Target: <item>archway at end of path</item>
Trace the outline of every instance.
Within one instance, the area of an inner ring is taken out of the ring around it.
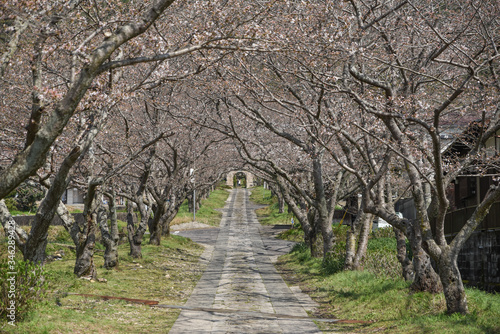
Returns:
[[[254,186],[255,178],[253,174],[249,172],[241,170],[237,170],[239,171],[232,171],[227,174],[226,181],[226,185],[230,187],[238,187],[249,188]]]

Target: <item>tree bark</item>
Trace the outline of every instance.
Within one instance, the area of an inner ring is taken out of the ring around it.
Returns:
[[[320,220],[318,211],[314,208],[311,208],[307,215],[309,223],[310,228],[305,236],[306,242],[309,245],[311,253],[311,256],[317,258],[318,258],[325,254],[323,253],[324,249],[321,249],[318,244],[319,239],[318,241],[320,225],[319,219]]]
[[[163,227],[162,228],[162,232],[164,236],[169,237],[170,235],[170,224],[177,214],[185,198],[186,194],[184,191],[181,196],[178,195],[173,198],[165,218],[162,222]]]
[[[23,252],[25,243],[28,238],[28,234],[16,223],[6,205],[4,200],[0,200],[0,221],[4,229],[5,235],[9,236],[10,231],[14,231],[13,235],[16,245],[21,252]]]
[[[43,200],[38,209],[27,241],[24,246],[24,260],[36,263],[43,263],[45,258],[45,251],[47,243],[48,229],[56,213],[58,204],[69,182],[69,174],[71,169],[77,160],[86,150],[90,144],[91,139],[95,137],[90,133],[85,142],[81,145],[76,146],[64,160]],[[95,135],[99,129],[96,128]]]
[[[358,224],[357,219],[356,221],[352,223],[349,230],[347,231],[346,236],[346,250],[344,266],[344,270],[355,270],[354,265],[354,259],[356,254],[356,250],[357,234],[359,233],[359,229],[357,227]]]
[[[282,195],[281,191],[277,190],[276,193],[278,200],[278,205],[279,213],[284,213],[285,211],[285,202]]]
[[[323,256],[326,257],[333,251],[333,246],[335,241],[335,237],[333,233],[332,224],[329,220],[329,215],[328,206],[325,193],[322,171],[321,154],[317,154],[313,159],[313,176],[316,199],[315,199],[317,207],[318,221],[319,228],[321,232],[323,240]]]
[[[164,203],[157,203],[153,218],[152,218],[149,230],[150,232],[150,236],[149,243],[153,245],[161,245],[162,228],[163,229],[162,219],[165,214],[167,202]]]
[[[96,279],[97,274],[93,258],[96,238],[95,235],[96,229],[97,213],[99,206],[96,200],[96,191],[99,184],[90,182],[84,204],[84,218],[85,220],[83,230],[79,235],[80,237],[76,246],[76,258],[74,272],[78,277],[87,276]]]
[[[337,202],[337,199],[339,195],[339,192],[342,186],[345,185],[345,172],[340,170],[337,174],[335,182],[333,188],[333,193],[328,203],[328,211],[329,209],[328,221],[333,222],[334,215]]]
[[[98,213],[98,220],[101,232],[102,237],[102,241],[105,247],[104,260],[104,267],[108,270],[118,266],[118,249],[119,235],[118,231],[116,210],[115,197],[114,192],[110,193],[112,194],[107,194],[108,200],[109,209],[110,217],[109,216],[110,225],[108,230],[107,218],[105,209],[101,207]]]
[[[397,242],[397,258],[402,267],[402,277],[407,281],[413,281],[415,277],[415,274],[412,261],[410,260],[406,244],[406,237],[403,232],[395,227],[393,227],[395,235]]]
[[[148,210],[141,210],[141,218],[136,230],[133,217],[133,208],[129,200],[127,208],[128,212],[127,217],[127,227],[128,237],[130,248],[130,256],[134,258],[142,258],[142,240],[145,233],[148,225],[150,209]]]
[[[418,227],[413,227],[413,236],[409,239],[412,247],[413,259],[413,266],[415,273],[413,282],[410,288],[414,291],[437,293],[442,292],[442,286],[439,277],[432,266],[431,259],[427,252],[422,248],[422,237]]]
[[[78,277],[87,276],[95,279],[97,275],[95,265],[93,259],[95,244],[95,222],[90,214],[85,223],[86,225],[85,229],[86,233],[82,236],[84,237],[77,246],[76,251],[76,259],[74,268],[74,272]]]
[[[353,263],[353,270],[357,270],[361,269],[364,260],[366,256],[369,235],[372,229],[373,220],[374,216],[369,213],[361,212],[360,215],[361,216],[360,221],[361,228],[360,230],[358,246],[355,257]]]
[[[446,247],[438,261],[439,274],[440,276],[446,301],[447,311],[449,314],[456,313],[464,314],[468,313],[468,308],[466,294],[458,267],[456,255],[454,255],[449,247]]]
[[[313,244],[316,238],[316,232],[311,224],[306,210],[298,206],[296,202],[292,197],[287,188],[284,180],[278,176],[277,181],[284,198],[285,202],[288,204],[288,208],[292,210],[292,211],[299,221],[301,225],[302,229],[304,233],[304,242],[308,245],[311,250],[311,253],[313,253]]]

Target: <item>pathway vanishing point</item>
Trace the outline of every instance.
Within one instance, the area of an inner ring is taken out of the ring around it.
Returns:
[[[285,283],[272,264],[271,256],[276,255],[267,250],[260,234],[261,227],[254,213],[255,208],[248,202],[248,189],[233,189],[225,207],[215,245],[207,249],[213,249],[209,262],[203,275],[170,332],[170,334],[191,333],[321,333],[315,324],[309,320],[303,306]],[[213,309],[221,309],[220,313]]]

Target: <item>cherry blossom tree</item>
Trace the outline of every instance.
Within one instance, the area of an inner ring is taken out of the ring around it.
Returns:
[[[486,215],[492,203],[500,198],[500,188],[495,183],[458,234],[450,241],[445,240],[444,219],[448,209],[447,189],[455,177],[467,171],[474,162],[493,163],[481,153],[488,140],[500,127],[499,119],[498,82],[495,75],[498,64],[497,38],[498,34],[498,5],[491,2],[443,2],[425,1],[419,2],[405,1],[399,4],[387,3],[373,11],[351,0],[356,45],[350,54],[342,88],[363,111],[378,118],[390,135],[388,139],[376,138],[387,147],[388,153],[402,160],[417,211],[418,223],[397,217],[375,191],[376,183],[367,184],[365,188],[365,210],[380,216],[402,230],[412,229],[436,263],[443,287],[449,313],[464,313],[468,311],[465,293],[457,264],[458,253],[468,238]],[[441,136],[451,124],[462,124],[464,131],[470,121],[477,119],[483,129],[470,143],[471,149],[464,157],[444,158]],[[389,166],[388,158],[379,171],[379,182]]]

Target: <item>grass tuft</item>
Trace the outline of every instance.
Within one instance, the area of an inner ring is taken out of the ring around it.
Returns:
[[[222,215],[222,212],[215,210],[224,207],[226,201],[229,195],[229,191],[222,189],[218,189],[211,193],[208,199],[202,200],[200,208],[196,213],[196,221],[202,223],[213,226],[218,226]],[[194,221],[193,220],[193,213],[189,211],[187,199],[181,206],[178,213],[171,223],[171,225],[175,225]]]

